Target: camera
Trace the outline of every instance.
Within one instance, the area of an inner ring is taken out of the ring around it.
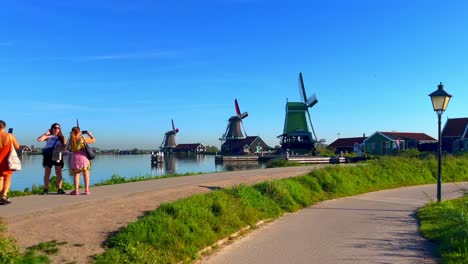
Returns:
[[[87,130],[83,130],[82,133],[83,134],[87,134],[89,132]]]
[[[8,133],[13,133],[13,128],[9,128],[8,131]]]

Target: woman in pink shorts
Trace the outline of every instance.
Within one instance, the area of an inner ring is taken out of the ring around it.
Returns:
[[[73,127],[71,131],[69,140],[69,144],[68,148],[71,154],[70,165],[70,171],[73,176],[74,174],[74,181],[75,189],[69,194],[74,195],[79,195],[80,174],[83,173],[84,182],[85,186],[85,190],[84,194],[88,195],[90,194],[89,185],[89,180],[91,164],[90,160],[87,158],[85,150],[85,143],[90,144],[94,143],[95,139],[93,135],[88,131],[82,131],[89,137],[84,137],[79,127]]]

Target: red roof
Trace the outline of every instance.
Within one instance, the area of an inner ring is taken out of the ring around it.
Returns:
[[[442,133],[442,137],[455,137],[459,138],[463,137],[465,132],[467,131],[468,123],[468,118],[451,118],[453,119],[448,119],[443,129]]]
[[[425,133],[421,133],[401,132],[379,132],[382,134],[394,140],[401,139],[403,140],[406,139],[414,140],[419,141],[438,141]]]
[[[340,138],[336,140],[328,146],[335,148],[352,147],[354,147],[354,143],[362,144],[366,137],[355,137],[351,138]]]

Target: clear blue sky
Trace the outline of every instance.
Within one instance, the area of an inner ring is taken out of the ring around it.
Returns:
[[[468,1],[391,0],[341,1],[333,0],[283,1],[258,0],[138,1],[108,0],[45,1],[1,0],[0,5],[0,86],[2,91],[1,118],[13,127],[21,144],[44,145],[34,140],[54,122],[59,122],[68,134],[78,117],[81,127],[95,133],[98,148],[139,148],[152,149],[160,146],[165,131],[170,130],[172,117],[180,131],[177,138],[178,143],[200,143],[219,146],[219,137],[224,133],[228,118],[235,113],[234,98],[238,99],[241,110],[250,114],[243,122],[248,135],[260,135],[271,147],[278,144],[277,136],[282,133],[286,98],[290,101],[299,101],[297,80],[299,72],[303,72],[307,93],[316,93],[319,103],[310,110],[318,138],[324,138],[329,144],[339,137],[354,137],[381,131],[423,132],[437,138],[437,116],[433,111],[428,94],[436,90],[438,82],[444,82],[446,91],[454,96],[443,118],[468,117]]]

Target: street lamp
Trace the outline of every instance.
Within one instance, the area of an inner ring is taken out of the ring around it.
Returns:
[[[442,150],[441,145],[441,114],[445,111],[452,96],[444,91],[444,87],[441,81],[437,90],[429,95],[431,99],[434,111],[437,113],[438,117],[438,165],[437,188],[437,201],[440,202],[441,200],[441,154]]]

